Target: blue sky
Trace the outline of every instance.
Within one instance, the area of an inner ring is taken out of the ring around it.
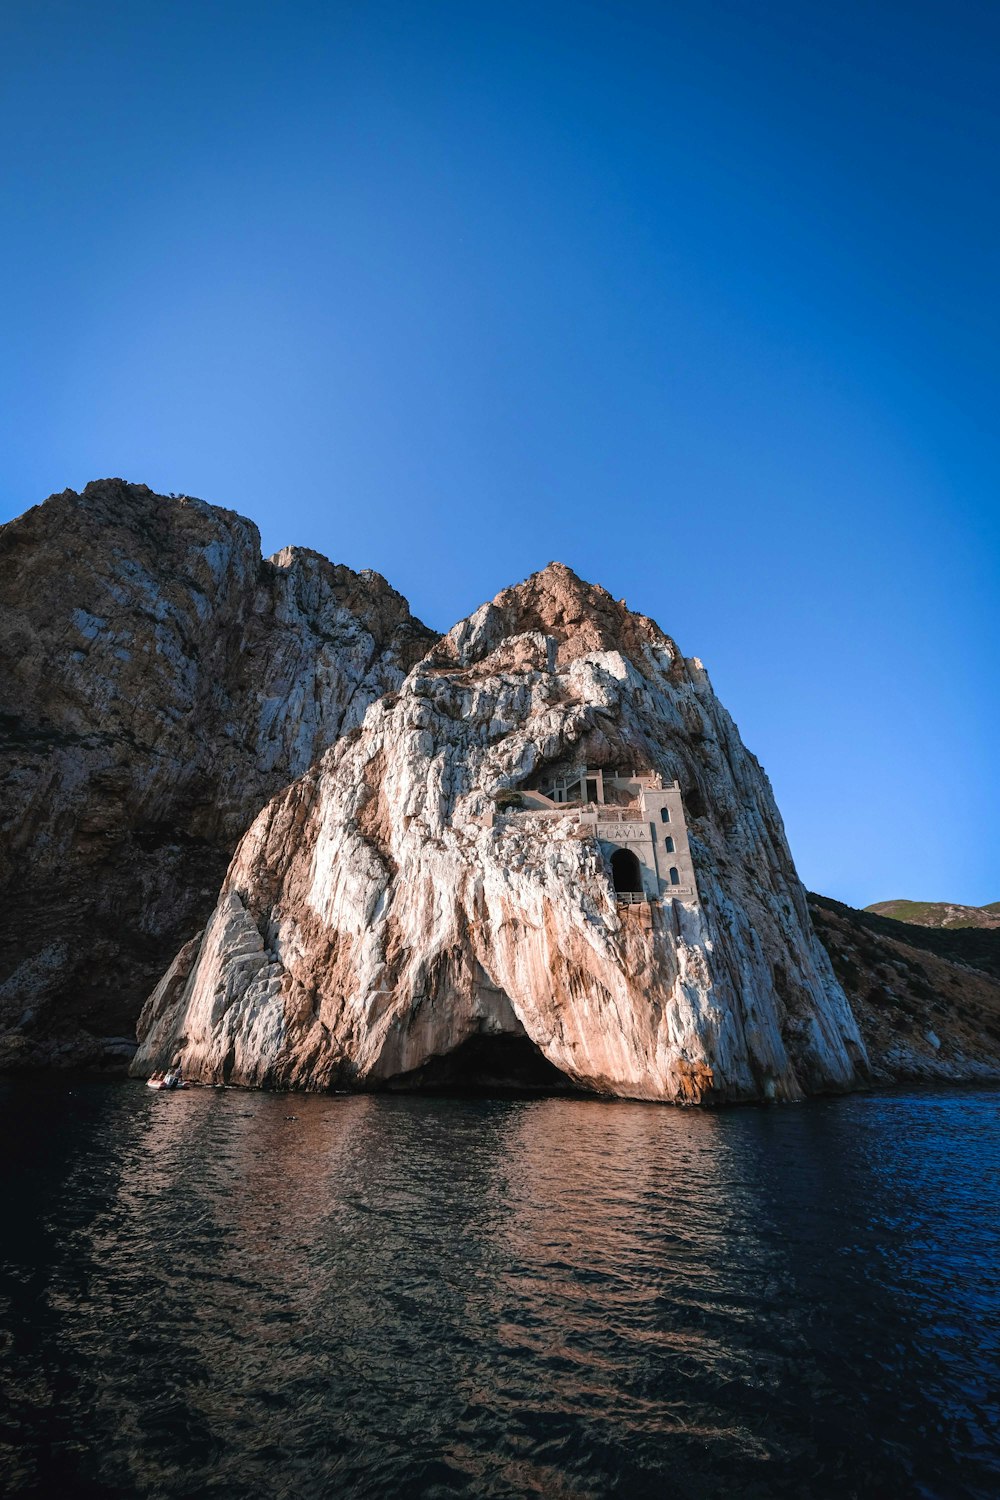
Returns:
[[[258,522],[266,551],[294,542],[384,573],[430,624],[444,628],[505,586],[557,557],[656,618],[708,671],[771,777],[806,884],[856,904],[897,896],[981,903],[1000,899],[997,660],[1000,614],[997,387],[1000,8],[991,4],[692,0],[688,3],[229,3],[8,0],[0,9],[0,309],[0,519],[97,476],[116,475],[235,507]]]

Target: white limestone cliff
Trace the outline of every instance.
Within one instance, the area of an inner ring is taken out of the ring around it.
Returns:
[[[814,932],[767,778],[742,741],[699,663],[685,660],[657,626],[555,563],[462,621],[410,671],[400,688],[368,707],[364,720],[261,811],[240,843],[205,933],[181,952],[142,1012],[135,1073],[178,1062],[195,1079],[265,1086],[370,1088],[462,1077],[462,1064],[487,1069],[506,1047],[576,1087],[618,1096],[691,1102],[784,1097],[853,1086],[868,1073],[865,1049],[845,995]],[[697,891],[622,906],[611,885],[610,847],[579,808],[556,813],[503,807],[504,791],[543,784],[549,769],[570,763],[630,769],[681,788]]]

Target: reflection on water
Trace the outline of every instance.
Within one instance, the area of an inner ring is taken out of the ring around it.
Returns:
[[[263,1096],[219,1090],[157,1095],[132,1084],[48,1082],[3,1084],[8,1211],[0,1244],[0,1478],[7,1493],[186,1496],[487,1495],[520,1496],[995,1496],[999,1483],[997,1093],[985,1090],[903,1095],[714,1114],[569,1099],[519,1101]]]

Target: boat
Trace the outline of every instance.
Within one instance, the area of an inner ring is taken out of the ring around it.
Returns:
[[[164,1076],[155,1074],[146,1079],[146,1087],[158,1091],[183,1089],[188,1087],[186,1081],[177,1074],[170,1073]]]

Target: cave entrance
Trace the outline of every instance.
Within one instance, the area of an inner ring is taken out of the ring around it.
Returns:
[[[579,1091],[570,1079],[548,1060],[527,1035],[477,1033],[469,1037],[451,1052],[430,1057],[421,1067],[387,1080],[383,1086],[391,1092],[420,1092],[495,1097],[508,1097],[569,1094]]]
[[[611,866],[613,883],[616,894],[632,894],[641,895],[643,890],[639,861],[635,853],[627,849],[616,849],[611,857]]]

